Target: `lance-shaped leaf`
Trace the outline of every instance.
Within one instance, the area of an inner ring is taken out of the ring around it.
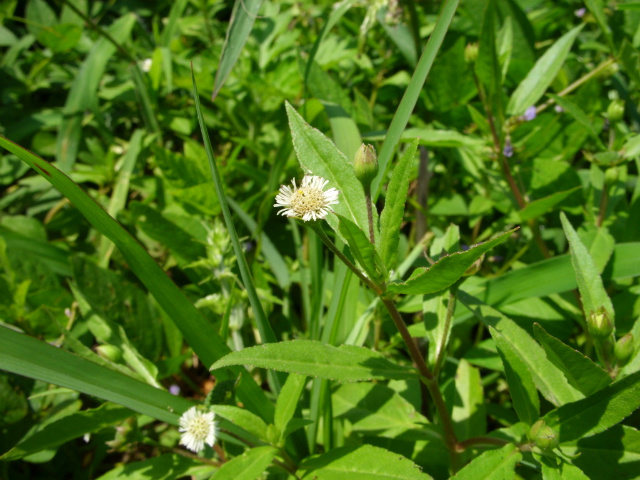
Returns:
[[[260,440],[267,441],[267,424],[258,416],[245,409],[230,405],[214,405],[210,407],[216,414],[226,419],[236,426],[240,427],[256,437]]]
[[[368,480],[425,480],[433,478],[422,472],[418,466],[403,456],[381,448],[370,445],[363,445],[355,447],[350,446],[334,449],[324,454],[308,458],[301,463],[297,477],[309,480],[336,480],[345,478]]]
[[[212,96],[212,102],[216,98],[237,60],[250,34],[262,2],[262,0],[236,0],[232,13],[218,69],[216,76],[214,90]]]
[[[581,25],[571,30],[555,42],[536,63],[524,79],[518,86],[512,95],[508,104],[507,110],[509,114],[516,115],[522,115],[526,109],[532,106],[540,99],[554,79],[562,67],[578,34],[584,26]]]
[[[553,404],[558,406],[582,398],[582,394],[568,383],[562,372],[548,360],[542,347],[522,328],[510,319],[491,307],[483,304],[475,298],[462,291],[458,291],[458,299],[473,312],[473,314],[487,326],[491,326],[497,330],[526,364],[540,393]]]
[[[349,219],[364,231],[368,231],[368,218],[363,187],[356,177],[352,164],[346,157],[325,135],[305,122],[290,104],[286,102],[286,108],[289,120],[293,143],[299,162],[304,170],[329,180],[329,186],[336,188],[340,191],[339,203],[333,206],[334,211]],[[326,219],[333,229],[338,231],[338,219],[330,215]]]
[[[591,436],[609,429],[620,422],[640,407],[640,372],[635,372],[588,397],[562,406],[548,413],[544,418],[546,424],[559,434],[559,439],[561,443]]]
[[[254,480],[261,477],[266,468],[271,464],[271,462],[278,453],[276,448],[269,446],[262,446],[253,448],[225,463],[222,466],[213,476],[217,480]]]
[[[339,220],[339,231],[347,242],[353,256],[371,279],[375,282],[383,281],[387,279],[388,275],[380,258],[374,246],[369,240],[364,232],[350,220],[336,213]]]
[[[517,217],[521,222],[525,222],[543,215],[554,208],[558,204],[582,187],[578,186],[568,190],[557,192],[543,198],[535,200],[529,203],[517,213]]]
[[[416,373],[411,369],[403,367],[393,363],[378,353],[366,348],[347,345],[336,347],[316,341],[306,340],[295,340],[252,347],[231,353],[213,364],[211,370],[232,365],[250,365],[270,369],[309,376],[348,382],[378,379],[403,379],[416,378]]]
[[[279,431],[282,439],[289,423],[294,415],[308,377],[294,374],[290,374],[287,379],[279,395],[277,400],[274,418],[274,425]]]
[[[536,322],[534,325],[534,333],[535,337],[543,347],[549,360],[561,370],[571,385],[582,392],[586,397],[605,387],[611,383],[611,377],[600,367],[587,357],[562,342],[548,333]]]
[[[614,324],[614,311],[612,303],[605,289],[597,268],[588,250],[582,242],[563,212],[560,214],[562,225],[570,245],[571,259],[583,304],[583,309],[587,317],[593,312],[598,311],[601,307],[606,310],[612,323]]]
[[[396,261],[400,231],[400,227],[402,222],[409,184],[413,171],[413,162],[419,140],[415,140],[406,150],[395,167],[388,187],[385,199],[385,205],[380,217],[380,239],[378,243],[378,250],[383,261],[384,265],[387,269],[394,269]]]
[[[542,480],[589,480],[589,477],[577,467],[567,462],[563,459],[559,457],[548,457],[536,454],[535,457],[540,461],[542,468]]]
[[[497,330],[490,326],[489,330],[495,342],[504,366],[505,374],[513,404],[519,419],[525,423],[531,425],[538,420],[540,411],[540,404],[537,390],[531,374],[526,364],[512,347],[510,343]]]
[[[508,444],[497,450],[491,450],[483,453],[477,457],[454,476],[451,480],[476,480],[480,479],[487,480],[500,480],[515,477],[515,469],[517,462],[521,460],[522,456],[514,444]]]
[[[388,285],[387,291],[392,293],[415,294],[425,294],[437,292],[449,287],[464,275],[464,274],[473,264],[478,259],[485,253],[497,245],[505,241],[517,228],[501,234],[486,242],[478,244],[465,251],[443,257],[430,267],[418,267],[406,281],[395,282]]]

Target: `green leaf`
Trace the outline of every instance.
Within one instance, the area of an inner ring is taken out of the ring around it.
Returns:
[[[250,34],[262,2],[262,0],[236,0],[234,6],[226,35],[225,41],[214,85],[214,90],[212,96],[212,102],[216,98],[220,90],[224,84],[237,60]]]
[[[295,150],[300,164],[304,170],[329,180],[329,186],[337,188],[340,192],[339,203],[333,206],[335,212],[340,214],[352,221],[363,231],[368,232],[368,218],[363,187],[356,177],[352,164],[343,153],[339,151],[333,143],[320,132],[309,125],[304,120],[288,102],[286,107]],[[338,220],[329,214],[326,221],[337,231],[338,229]]]
[[[559,433],[559,441],[563,443],[591,436],[609,429],[620,422],[640,407],[640,372],[635,372],[586,398],[562,406],[550,412],[544,417],[546,424]]]
[[[438,358],[444,358],[440,352],[441,349],[446,349],[451,331],[451,328],[446,328],[445,322],[448,306],[448,302],[452,301],[448,292],[434,295],[425,295],[423,298],[423,305],[422,309],[423,315],[423,323],[425,330],[425,335],[429,341],[428,354],[428,361],[430,368],[434,369]],[[447,339],[443,340],[444,335],[447,335]]]
[[[350,382],[378,379],[404,379],[415,378],[415,371],[402,367],[391,362],[380,354],[366,348],[347,345],[337,347],[310,340],[297,340],[246,348],[228,355],[211,365],[212,370],[231,365],[251,365],[259,367],[314,377]]]
[[[378,156],[379,172],[372,184],[371,189],[373,202],[377,199],[382,181],[386,178],[386,172],[400,138],[408,123],[411,115],[421,93],[425,82],[458,6],[460,0],[446,0],[442,5],[437,22],[415,69],[410,82],[397,108],[386,135],[385,140]]]
[[[421,472],[420,468],[409,460],[402,456],[384,449],[368,445],[363,445],[356,447],[345,447],[333,449],[327,453],[305,459],[299,467],[298,476],[303,479],[326,480],[343,480],[352,479],[375,480],[426,480],[432,478],[425,473]]]
[[[579,25],[568,32],[555,42],[536,63],[513,93],[509,101],[507,108],[508,113],[512,115],[522,115],[526,109],[534,105],[540,99],[554,79],[562,67],[577,36],[583,27],[583,25]]]
[[[640,478],[638,467],[640,463],[640,432],[634,428],[624,425],[617,425],[597,435],[562,445],[562,449],[566,454],[577,457],[572,462],[592,479],[607,478],[614,472],[617,478],[634,479]]]
[[[333,415],[337,418],[344,418],[349,420],[354,431],[375,433],[382,431],[402,432],[409,429],[416,428],[423,429],[428,420],[416,411],[415,407],[397,392],[386,386],[380,384],[366,383],[351,383],[340,385],[332,396]],[[442,440],[441,434],[437,433],[437,439]]]
[[[571,258],[574,271],[583,304],[583,309],[587,317],[602,307],[606,310],[612,323],[615,325],[615,313],[610,299],[605,289],[597,268],[588,250],[581,241],[570,223],[563,212],[560,216],[564,230],[571,248]]]
[[[517,213],[520,222],[524,222],[541,216],[553,209],[555,206],[563,201],[576,191],[582,188],[578,186],[568,190],[557,192],[543,198],[533,201],[529,203]]]
[[[478,456],[455,475],[451,480],[500,480],[514,478],[516,465],[522,458],[521,454],[514,444],[508,444],[499,449],[487,451]]]
[[[589,477],[577,467],[567,462],[559,457],[544,457],[540,456],[540,460],[542,468],[542,476],[543,480],[589,480]]]
[[[200,460],[189,458],[176,453],[163,455],[138,462],[133,462],[117,466],[105,474],[95,480],[147,480],[151,477],[154,480],[173,480],[177,478],[207,478],[215,469],[209,465],[203,465]]]
[[[377,283],[388,279],[388,274],[374,246],[369,240],[366,234],[356,225],[348,219],[336,213],[339,223],[339,231],[348,243],[353,256],[371,279]]]
[[[388,187],[385,199],[385,205],[380,217],[380,236],[377,248],[380,253],[384,266],[390,270],[395,268],[400,232],[400,228],[403,218],[405,205],[409,186],[409,182],[413,175],[415,168],[414,156],[417,150],[417,140],[415,140],[407,149],[396,166],[394,168],[391,180]]]
[[[600,367],[589,358],[565,344],[545,331],[538,323],[534,323],[534,336],[538,340],[545,350],[548,359],[563,372],[570,384],[586,396],[590,395],[605,387],[611,383],[611,377]]]
[[[457,299],[470,309],[474,315],[486,325],[494,328],[498,331],[527,366],[537,387],[545,398],[557,406],[580,399],[582,397],[581,393],[569,385],[561,371],[547,359],[544,350],[528,333],[514,322],[495,309],[483,304],[473,297],[459,290]]]
[[[162,390],[154,388],[130,377],[98,365],[41,341],[0,325],[0,369],[78,391],[122,405],[132,410],[175,425],[178,424],[179,415],[192,406],[191,402]]]
[[[307,377],[290,373],[277,399],[274,420],[274,425],[281,433],[281,439],[286,438],[284,435],[287,426],[292,418],[293,418],[301,396],[307,381]]]
[[[37,35],[38,41],[46,47],[51,49],[54,53],[64,52],[70,50],[76,46],[82,35],[82,29],[79,25],[69,24],[59,24],[51,27],[47,27],[40,30]]]
[[[258,416],[245,409],[229,405],[213,405],[209,407],[216,415],[218,415],[226,419],[233,424],[245,430],[259,439],[263,441],[267,441],[267,424]]]
[[[127,418],[135,414],[130,409],[110,403],[106,403],[97,408],[74,413],[61,418],[48,424],[31,435],[23,439],[16,445],[0,457],[4,461],[12,461],[43,450],[52,449],[68,441],[113,425],[119,425]]]
[[[526,363],[522,360],[508,341],[497,330],[490,326],[489,330],[495,342],[504,366],[507,381],[514,408],[520,420],[530,426],[538,420],[540,413],[540,404],[537,390],[534,383],[532,375]]]
[[[253,448],[225,463],[222,466],[214,475],[215,480],[254,480],[261,477],[265,469],[270,465],[272,461],[279,452],[276,448],[269,446],[262,446]]]
[[[96,107],[97,91],[107,65],[110,59],[116,53],[116,47],[112,42],[122,43],[129,37],[137,17],[133,12],[118,18],[107,30],[110,36],[109,40],[103,35],[94,45],[75,78],[65,102],[63,109],[63,119],[58,131],[56,159],[63,171],[70,171],[75,163],[82,132],[82,120],[86,110],[90,110]]]
[[[470,438],[486,434],[486,415],[483,394],[483,389],[479,370],[462,358],[459,362],[454,381],[451,385],[455,390],[453,393],[453,401],[448,403],[452,405],[451,418],[454,423],[454,429],[458,438]]]
[[[407,280],[390,283],[387,288],[389,293],[420,294],[434,293],[449,287],[462,277],[469,267],[486,252],[503,242],[518,228],[498,235],[489,241],[475,245],[467,250],[443,257],[430,267],[418,267]]]
[[[598,144],[599,148],[603,150],[607,150],[607,148],[602,141],[592,122],[579,106],[569,100],[565,97],[561,97],[554,94],[547,95],[554,100],[558,105],[562,107],[564,111],[571,115],[576,121],[584,127]]]
[[[123,227],[105,212],[93,199],[68,177],[52,165],[23,148],[0,136],[0,146],[13,153],[35,170],[65,196],[97,230],[111,240],[118,248],[132,272],[134,272],[181,332],[193,350],[205,364],[211,364],[229,351],[229,347],[222,340],[211,322],[205,319],[202,315],[144,249]],[[247,382],[238,393],[246,407],[255,412],[260,412],[265,419],[272,415],[273,407],[262,391],[255,383]],[[240,372],[239,368],[234,372],[235,376]],[[225,373],[221,375],[226,378],[230,373]]]

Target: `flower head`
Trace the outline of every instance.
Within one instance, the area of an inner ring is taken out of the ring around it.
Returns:
[[[324,188],[329,181],[319,176],[309,175],[305,175],[300,186],[296,185],[295,179],[292,180],[292,187],[282,185],[278,194],[274,206],[285,208],[277,213],[279,214],[299,218],[305,221],[323,219],[333,210],[331,205],[339,203],[338,200],[339,191],[332,187],[324,192]]]
[[[215,412],[210,412],[204,413],[194,406],[189,409],[180,417],[179,424],[179,431],[182,432],[180,443],[190,450],[197,453],[204,448],[204,442],[211,446],[215,443],[216,433],[216,428],[214,420],[215,416]]]
[[[527,108],[525,112],[521,118],[525,121],[530,121],[536,118],[537,111],[535,106],[531,106]]]

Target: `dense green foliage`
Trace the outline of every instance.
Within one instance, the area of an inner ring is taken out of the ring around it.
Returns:
[[[640,478],[640,122],[640,1],[498,0],[289,2],[250,0],[222,2],[203,0],[90,2],[86,0],[7,0],[0,9],[0,478],[199,478],[526,479]],[[327,219],[307,222],[277,215],[273,205],[280,186],[307,173],[320,176],[341,193]],[[218,425],[216,445],[193,455],[180,445],[180,417],[194,404],[215,413]],[[356,175],[352,163],[363,142],[374,145],[378,158]]]

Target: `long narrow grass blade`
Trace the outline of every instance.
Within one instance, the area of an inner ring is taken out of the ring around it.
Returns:
[[[203,138],[205,148],[209,162],[215,187],[227,229],[232,243],[243,283],[248,295],[250,303],[252,307],[256,322],[257,327],[263,343],[272,343],[277,341],[276,337],[267,320],[261,304],[241,245],[232,219],[223,184],[215,160],[211,143],[202,113],[195,78],[192,71],[193,92],[197,115]]]
[[[388,165],[416,104],[421,90],[433,64],[434,60],[458,6],[459,0],[447,0],[442,6],[438,20],[433,32],[422,54],[409,84],[393,118],[378,157],[379,173],[372,183],[373,200],[378,197],[381,182],[385,177]]]
[[[129,267],[139,278],[181,332],[193,350],[205,364],[209,365],[229,352],[229,348],[217,333],[212,323],[208,322],[149,255],[143,247],[117,222],[75,183],[67,176],[52,165],[4,137],[0,135],[0,146],[17,156],[35,170],[72,202],[75,206],[98,231],[108,238],[118,247]],[[274,407],[266,398],[261,389],[252,381],[242,382],[243,387],[238,389],[238,394],[247,408],[262,415],[266,419],[272,418]],[[218,379],[236,378],[243,369],[231,369],[231,371],[221,371]]]
[[[81,358],[49,344],[5,327],[0,327],[0,369],[68,388],[120,404],[133,410],[172,424],[177,424],[179,416],[192,405],[188,400],[153,387],[123,374]]]
[[[263,0],[236,0],[233,10],[218,70],[216,76],[214,90],[212,96],[212,102],[216,98],[237,60],[244,46],[251,31],[261,5]]]

